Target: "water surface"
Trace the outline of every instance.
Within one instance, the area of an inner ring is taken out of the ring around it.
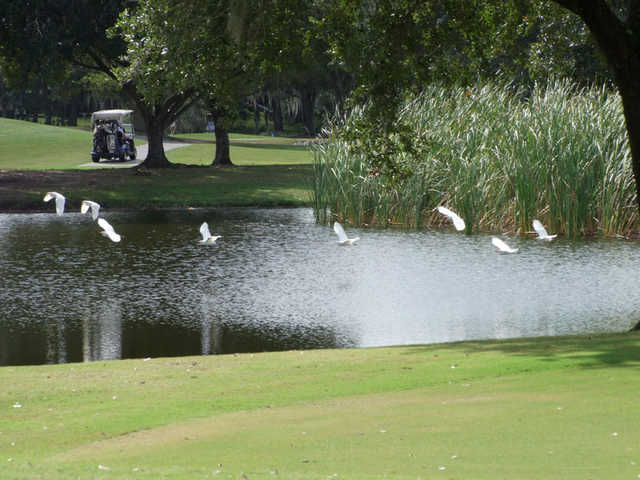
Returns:
[[[521,252],[514,255],[495,254],[487,235],[464,236],[455,232],[347,229],[348,234],[362,237],[354,247],[339,247],[330,227],[316,225],[310,209],[216,209],[132,213],[104,211],[104,216],[124,238],[117,244],[99,235],[99,227],[88,217],[78,213],[52,214],[0,214],[0,365],[62,362],[156,356],[343,347],[357,347],[626,330],[640,319],[640,290],[634,287],[640,279],[640,244],[634,241],[602,240],[538,242],[528,238],[505,239]],[[223,235],[216,245],[199,245],[198,227],[206,220],[213,234]]]

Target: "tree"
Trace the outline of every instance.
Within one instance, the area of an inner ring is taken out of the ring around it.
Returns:
[[[612,71],[621,96],[632,156],[632,162],[636,186],[637,198],[640,207],[640,2],[632,0],[616,2],[607,2],[603,0],[580,1],[574,0],[554,0],[559,4],[581,17],[589,28],[605,57],[609,66]],[[640,321],[632,329],[640,331]]]
[[[488,72],[496,55],[496,40],[512,37],[514,41],[523,17],[536,12],[535,8],[547,2],[478,0],[467,2],[440,0],[418,2],[407,0],[350,1],[346,0],[331,0],[332,10],[317,21],[331,42],[336,57],[350,66],[357,77],[359,99],[372,101],[369,117],[359,130],[371,141],[361,143],[371,151],[383,152],[371,161],[393,176],[401,172],[395,160],[398,153],[385,144],[387,137],[398,134],[395,111],[405,92],[415,90],[420,84],[431,81],[468,83]],[[553,0],[559,5],[574,13],[584,21],[606,60],[622,99],[631,152],[638,202],[640,208],[640,2],[633,0]]]
[[[0,8],[3,13],[0,19],[0,60],[5,70],[25,78],[31,78],[38,75],[51,78],[69,64],[100,72],[119,84],[123,92],[128,96],[144,119],[149,143],[149,152],[144,164],[149,167],[164,167],[170,165],[165,155],[162,142],[164,129],[174,120],[191,100],[192,91],[182,90],[162,98],[145,96],[138,90],[137,83],[149,71],[158,70],[152,61],[159,59],[156,44],[143,42],[146,24],[144,16],[136,23],[137,18],[133,13],[142,2],[131,0],[69,0],[63,5],[53,0],[32,0],[26,9],[22,3],[9,0],[0,0]],[[124,38],[115,30],[106,34],[120,20],[124,26],[129,18],[133,32],[129,33],[129,46],[139,40],[141,46],[149,49],[126,49]],[[158,17],[167,12],[158,11]],[[155,26],[148,23],[150,29]]]
[[[164,152],[163,142],[164,132],[173,121],[193,103],[196,91],[189,83],[190,72],[182,69],[180,64],[175,63],[176,55],[174,46],[167,42],[167,31],[172,32],[175,28],[172,22],[182,14],[176,7],[178,2],[167,0],[140,0],[133,9],[126,9],[122,11],[115,26],[108,30],[108,37],[123,39],[125,46],[125,52],[121,57],[121,61],[115,68],[105,69],[105,73],[118,82],[134,101],[145,122],[149,152],[143,165],[151,168],[171,166]],[[188,52],[179,52],[186,56]]]
[[[237,113],[241,96],[249,90],[253,73],[245,27],[237,22],[244,22],[245,16],[233,10],[243,3],[227,0],[141,0],[136,10],[126,11],[121,16],[114,34],[122,35],[127,45],[127,64],[118,70],[118,75],[132,83],[145,102],[161,105],[168,116],[174,117],[187,106],[192,99],[199,99],[206,105],[216,125],[216,152],[212,165],[217,166],[232,166],[229,149],[228,127]]]
[[[273,117],[275,130],[282,128],[280,98],[287,96],[296,96],[301,120],[308,135],[315,135],[317,130],[315,123],[317,99],[321,92],[332,90],[336,91],[335,97],[342,101],[346,95],[344,91],[347,81],[335,83],[336,79],[343,80],[344,69],[332,63],[332,58],[329,52],[329,45],[324,35],[319,35],[314,26],[313,19],[324,15],[324,10],[332,7],[327,3],[304,0],[245,0],[235,2],[236,32],[240,33],[250,59],[253,70],[257,76],[257,84],[252,96],[258,97],[268,122],[269,114]],[[259,111],[255,109],[255,114],[259,117]]]
[[[23,4],[2,0],[0,4],[3,13],[0,19],[0,68],[9,87],[19,92],[24,92],[24,100],[19,102],[36,120],[40,112],[46,114],[46,123],[51,123],[54,114],[61,121],[72,125],[76,123],[79,99],[81,94],[78,80],[86,74],[86,69],[80,66],[70,64],[68,55],[73,45],[66,37],[73,28],[60,18],[60,10],[54,2],[38,0],[29,3],[28,8]],[[79,22],[83,21],[82,27],[76,32],[77,36],[97,43],[93,33],[101,22],[108,22],[114,18],[112,9],[103,2],[102,8],[98,13],[90,8],[77,15]],[[86,2],[75,2],[75,7]],[[88,11],[90,18],[84,16]]]
[[[398,110],[407,93],[420,91],[422,85],[436,81],[444,85],[474,83],[477,79],[502,69],[517,51],[513,37],[522,17],[528,12],[528,2],[516,0],[497,4],[487,0],[463,2],[455,0],[440,0],[417,2],[413,0],[330,0],[329,4],[314,21],[318,31],[326,38],[336,62],[341,64],[354,75],[357,87],[352,102],[357,103],[369,102],[366,114],[346,134],[354,150],[367,156],[373,169],[387,176],[392,183],[411,174],[398,160],[404,150],[416,154],[418,148],[409,125],[399,124]],[[495,39],[502,39],[500,54],[511,48],[510,56],[497,55]]]
[[[638,202],[640,208],[640,2],[633,0],[620,1],[590,0],[553,0],[576,14],[585,22],[602,52],[613,74],[615,82],[621,96],[632,157],[632,161]]]
[[[537,82],[542,82],[551,77],[558,78],[569,78],[577,84],[590,85],[594,83],[601,83],[613,84],[613,79],[605,60],[586,25],[581,18],[557,4],[549,1],[533,4],[534,10],[531,15],[523,18],[523,25],[532,25],[526,29],[532,32],[532,41],[528,46],[528,56],[525,60],[529,78]]]

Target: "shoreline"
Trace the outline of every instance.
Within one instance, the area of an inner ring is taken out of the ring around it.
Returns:
[[[233,168],[223,169],[208,166],[175,164],[177,168],[147,170],[136,167],[128,168],[102,168],[82,170],[0,170],[0,213],[37,213],[51,211],[43,201],[44,194],[49,191],[56,191],[67,197],[67,208],[78,210],[83,199],[90,199],[111,210],[135,211],[190,208],[235,207],[308,207],[312,205],[308,177],[312,166],[304,164],[284,165],[238,165]]]

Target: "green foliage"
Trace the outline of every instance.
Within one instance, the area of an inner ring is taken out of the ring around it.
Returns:
[[[521,27],[536,33],[535,37],[529,48],[529,54],[526,60],[526,68],[531,79],[540,82],[552,77],[561,78],[569,78],[578,83],[582,84],[601,83],[605,81],[612,82],[612,76],[608,71],[606,63],[583,20],[575,14],[568,11],[551,1],[541,1],[535,3],[535,10],[532,14],[522,18]]]
[[[348,131],[358,125],[365,113],[363,108],[354,110],[350,116],[327,132],[327,141],[316,148],[314,164],[314,201],[317,219],[324,223],[332,216],[359,224],[422,226],[443,223],[443,218],[432,210],[439,205],[447,205],[465,218],[468,233],[474,230],[503,231],[529,231],[532,218],[538,218],[553,231],[571,235],[628,233],[638,225],[635,189],[619,97],[602,88],[578,89],[566,82],[557,82],[534,90],[528,97],[508,86],[492,84],[470,88],[429,87],[419,96],[405,104],[398,118],[413,129],[407,134],[419,140],[420,150],[407,149],[391,135],[384,141],[396,144],[395,151],[403,153],[393,161],[412,173],[395,180],[376,168],[377,160],[361,150],[351,148]]]
[[[478,79],[492,75],[499,70],[513,69],[504,58],[513,63],[524,54],[518,40],[528,33],[518,29],[523,15],[529,8],[528,3],[516,1],[501,2],[499,7],[491,0],[470,2],[446,1],[418,3],[406,0],[387,0],[379,2],[333,0],[323,16],[314,20],[318,31],[326,35],[334,58],[354,74],[357,86],[351,106],[368,101],[370,105],[357,120],[352,120],[354,135],[358,136],[363,150],[376,160],[371,163],[374,167],[401,179],[407,175],[406,168],[394,160],[407,154],[415,154],[424,146],[420,143],[412,145],[414,139],[407,132],[399,113],[407,91],[416,95],[428,84],[435,82],[445,85],[459,85],[472,84]],[[388,142],[390,135],[400,136],[401,142]],[[351,149],[356,145],[350,138]]]
[[[128,1],[124,0],[69,0],[62,6],[46,0],[33,0],[27,5],[9,0],[2,0],[0,4],[2,15],[0,33],[0,58],[7,70],[12,72],[12,76],[19,81],[35,77],[44,77],[55,80],[56,76],[64,72],[70,62],[99,70],[109,63],[118,63],[118,58],[122,51],[123,43],[117,38],[107,38],[105,34],[106,29],[114,24],[120,12]]]

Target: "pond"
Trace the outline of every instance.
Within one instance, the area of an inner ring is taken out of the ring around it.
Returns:
[[[633,241],[599,239],[574,241],[559,238],[550,243],[520,237],[507,240],[521,252],[513,255],[496,254],[487,235],[467,236],[451,231],[415,231],[346,228],[348,234],[362,237],[353,247],[340,247],[331,228],[315,224],[311,209],[237,209],[225,209],[102,213],[123,237],[119,244],[101,236],[95,222],[82,214],[0,214],[0,365],[54,363],[127,358],[322,348],[361,347],[627,330],[640,319],[640,243]],[[213,234],[223,235],[215,245],[199,245],[199,225],[206,220]]]

